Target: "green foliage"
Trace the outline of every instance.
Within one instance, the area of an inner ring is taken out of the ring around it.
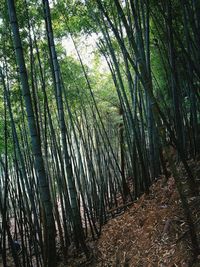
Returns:
[[[69,32],[75,35],[80,35],[81,33],[85,33],[89,34],[95,30],[95,26],[89,15],[88,16],[88,11],[86,5],[81,1],[57,1],[59,2],[55,4],[52,9],[52,17],[54,32],[56,37],[59,38],[68,35]]]

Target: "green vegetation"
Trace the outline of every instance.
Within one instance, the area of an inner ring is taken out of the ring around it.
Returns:
[[[150,185],[163,174],[168,179],[170,170],[174,177],[189,228],[192,249],[195,257],[199,254],[199,245],[195,228],[187,197],[184,192],[181,179],[176,169],[175,160],[181,164],[187,174],[187,184],[193,195],[198,195],[197,180],[188,164],[188,159],[198,159],[200,151],[200,95],[199,90],[200,80],[200,6],[199,1],[171,0],[167,1],[139,0],[75,0],[43,1],[29,0],[0,0],[0,211],[2,223],[0,227],[0,242],[4,267],[8,265],[8,254],[11,252],[15,266],[36,266],[55,267],[58,251],[62,251],[62,257],[65,262],[71,247],[83,252],[88,260],[92,256],[87,242],[88,238],[97,239],[101,233],[102,225],[110,219],[110,210],[129,204],[141,196],[144,192],[148,194]],[[18,255],[13,240],[19,240],[23,252]]]

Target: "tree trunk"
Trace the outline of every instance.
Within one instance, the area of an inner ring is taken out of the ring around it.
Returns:
[[[34,165],[37,175],[39,183],[39,188],[41,201],[44,208],[45,218],[46,223],[44,226],[47,236],[44,241],[44,245],[46,252],[44,261],[46,266],[51,267],[55,267],[56,252],[55,241],[55,227],[52,206],[50,192],[47,177],[45,171],[43,159],[42,155],[40,139],[38,135],[33,108],[30,91],[27,73],[24,56],[18,24],[15,6],[14,0],[7,0],[10,21],[13,37],[13,44],[14,44],[17,63],[19,70],[22,92],[25,103],[30,134],[31,138],[32,151],[34,158]]]

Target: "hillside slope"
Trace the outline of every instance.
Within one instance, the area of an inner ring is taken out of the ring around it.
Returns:
[[[124,214],[112,219],[103,227],[102,234],[96,245],[95,252],[96,261],[90,266],[120,266],[143,267],[152,267],[156,266],[163,267],[184,267],[191,266],[192,258],[191,248],[189,240],[188,228],[184,218],[183,212],[177,191],[176,190],[174,180],[172,176],[164,186],[162,179],[157,180],[151,187],[149,195],[143,195],[139,200],[126,210]],[[194,202],[196,207],[199,206],[199,198],[192,197],[189,202]],[[195,220],[198,221],[199,213],[199,207],[194,212]],[[193,266],[200,266],[200,262]]]

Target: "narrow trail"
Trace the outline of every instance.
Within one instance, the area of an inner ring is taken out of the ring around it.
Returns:
[[[112,267],[110,266],[151,267],[179,267],[200,266],[200,258],[197,263],[192,263],[193,259],[188,231],[188,227],[185,221],[183,212],[178,194],[173,177],[170,177],[166,184],[163,178],[158,179],[151,187],[149,195],[143,194],[138,201],[131,206],[121,215],[111,219],[103,226],[101,238],[95,243],[90,243],[94,253],[94,259],[92,263],[84,264],[78,263],[74,264],[72,259],[68,266]],[[193,219],[200,238],[199,217],[200,219],[200,197],[191,197],[188,191],[188,200],[193,212]],[[194,169],[196,179],[200,178],[200,171],[199,164],[194,164],[191,160],[190,165],[198,166]],[[177,166],[180,176],[181,174],[183,185],[185,182],[185,174],[181,167]],[[188,190],[186,186],[185,190]]]

